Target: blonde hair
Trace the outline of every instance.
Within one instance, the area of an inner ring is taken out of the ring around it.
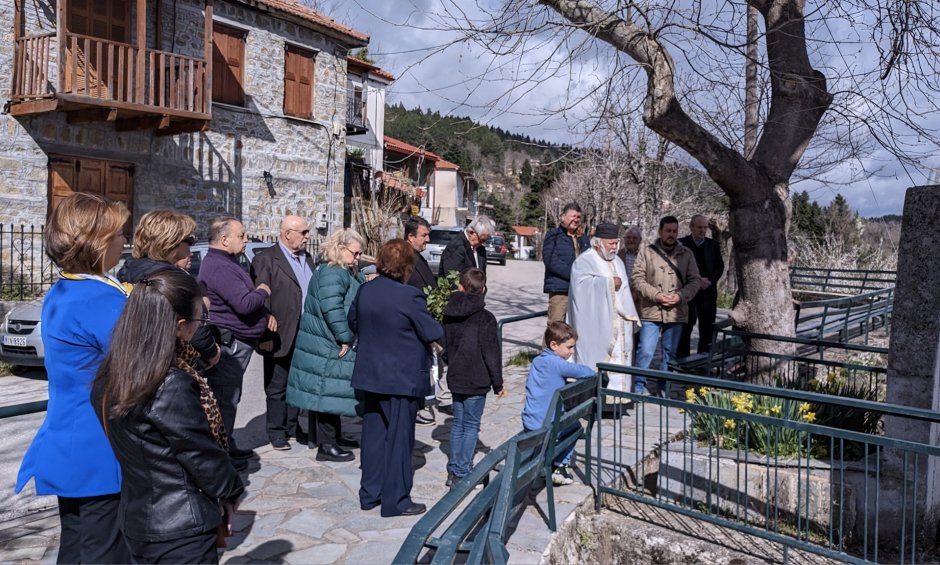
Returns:
[[[356,231],[348,228],[344,228],[336,231],[329,236],[326,241],[322,244],[320,254],[323,261],[330,265],[346,267],[341,251],[354,241],[359,243],[363,247],[365,244],[364,238]]]
[[[172,211],[163,209],[149,212],[141,218],[134,232],[133,253],[134,258],[148,258],[160,261],[170,261],[174,251],[184,240],[193,235],[196,229],[196,223],[190,216]]]
[[[123,231],[130,214],[123,203],[112,201],[97,195],[86,193],[74,193],[64,198],[53,210],[44,234],[45,251],[51,260],[62,270],[78,273],[95,274],[103,274],[105,256],[112,239]]]

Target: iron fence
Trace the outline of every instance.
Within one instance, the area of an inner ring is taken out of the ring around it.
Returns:
[[[895,271],[850,269],[834,269],[803,267],[790,267],[790,274],[791,288],[795,291],[804,291],[840,295],[860,294],[874,290],[895,287],[897,275]]]
[[[589,469],[597,486],[595,503],[599,511],[605,496],[621,497],[668,510],[782,544],[786,562],[790,547],[849,562],[901,562],[936,561],[934,545],[940,499],[933,491],[940,448],[929,443],[929,426],[940,423],[940,414],[926,410],[859,399],[695,376],[600,364],[599,372],[624,374],[668,381],[672,394],[662,399],[598,387],[598,406],[614,397],[633,404],[631,418],[601,420],[598,413],[593,470]],[[884,433],[845,429],[826,415],[853,413],[857,418],[882,420]],[[658,442],[649,445],[646,434],[632,434],[626,428],[634,418],[637,429],[658,428]],[[635,453],[652,453],[635,466],[630,464]],[[919,436],[911,432],[919,427],[924,433]],[[901,439],[921,436],[923,441]]]
[[[58,278],[58,270],[45,253],[44,242],[44,226],[0,224],[0,300],[22,300],[39,296],[47,290]]]

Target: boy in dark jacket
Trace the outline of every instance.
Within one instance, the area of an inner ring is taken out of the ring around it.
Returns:
[[[446,484],[449,488],[467,474],[471,469],[487,392],[491,388],[498,396],[505,396],[501,371],[501,348],[497,335],[497,323],[494,315],[484,308],[486,276],[481,269],[472,268],[465,271],[461,276],[458,292],[453,294],[444,310],[443,322],[445,337],[445,347],[448,363],[448,384],[453,396],[453,418],[451,431],[450,458],[447,466],[448,474]]]

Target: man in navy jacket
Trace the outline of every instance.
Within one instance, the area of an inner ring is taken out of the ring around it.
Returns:
[[[694,215],[690,222],[690,235],[680,239],[680,243],[692,251],[698,267],[702,283],[701,288],[689,305],[688,321],[684,326],[677,349],[677,356],[682,357],[690,355],[690,347],[691,333],[697,321],[699,325],[699,337],[697,349],[699,353],[710,351],[717,310],[717,284],[724,271],[724,264],[719,244],[706,236],[708,228],[708,219],[702,215]]]
[[[582,211],[577,203],[569,203],[563,209],[558,227],[548,231],[543,242],[542,257],[545,267],[543,291],[549,295],[548,314],[548,322],[558,321],[564,323],[567,308],[571,269],[572,265],[579,254],[590,247],[590,239],[587,235],[577,236],[581,223]]]

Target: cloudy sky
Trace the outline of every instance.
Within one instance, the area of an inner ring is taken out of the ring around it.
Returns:
[[[323,0],[317,6],[332,17],[370,35],[370,53],[380,65],[398,78],[389,90],[388,103],[402,103],[407,107],[429,108],[445,114],[469,116],[480,122],[546,141],[577,144],[586,138],[582,128],[591,106],[587,99],[609,75],[614,63],[612,49],[603,45],[593,45],[574,35],[564,47],[580,51],[577,62],[560,70],[545,63],[557,57],[557,41],[533,36],[516,45],[511,56],[495,57],[476,44],[455,41],[460,35],[451,22],[462,16],[472,21],[480,17],[480,6],[500,4],[497,0]],[[807,190],[820,204],[826,204],[838,193],[842,193],[859,213],[867,217],[901,213],[905,188],[929,182],[930,166],[940,167],[940,159],[924,159],[920,168],[905,166],[885,151],[877,149],[861,158],[841,164],[825,175],[828,182],[808,181],[794,183],[792,190]],[[844,62],[846,53],[840,48],[828,55]],[[520,82],[524,77],[539,76],[538,81]],[[838,35],[844,31],[836,28],[826,31]],[[552,110],[568,108],[563,114]]]

